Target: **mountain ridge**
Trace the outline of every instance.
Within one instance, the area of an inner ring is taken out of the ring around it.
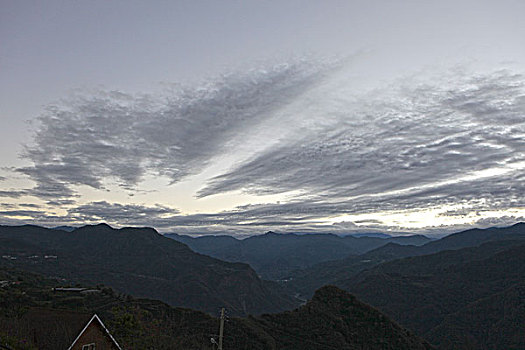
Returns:
[[[382,263],[408,257],[430,255],[441,251],[461,249],[479,245],[484,243],[525,238],[525,223],[518,223],[508,227],[481,229],[474,229],[463,231],[446,236],[438,240],[431,241],[421,246],[403,245],[391,242],[359,255],[352,255],[342,259],[336,259],[316,264],[306,268],[292,271],[285,285],[289,290],[298,292],[304,297],[309,298],[314,290],[327,283],[335,284],[360,272]]]
[[[384,238],[372,237],[359,237],[347,236],[343,237],[333,234],[308,234],[300,235],[292,233],[277,233],[270,231],[262,235],[256,235],[240,240],[230,236],[209,236],[193,237],[175,234],[165,234],[165,236],[186,244],[193,250],[200,253],[212,256],[219,259],[232,262],[245,262],[251,266],[264,278],[274,280],[286,278],[291,271],[310,266],[320,262],[341,258],[361,253],[391,242],[396,242],[402,244],[423,244],[431,241],[427,237],[420,235]]]
[[[446,341],[450,334],[439,330],[455,324],[448,317],[460,313],[471,305],[470,314],[476,312],[480,315],[491,315],[497,320],[499,316],[486,307],[484,313],[475,310],[475,305],[485,299],[495,298],[509,288],[521,285],[525,282],[525,239],[515,241],[507,240],[485,243],[479,246],[453,250],[447,250],[428,255],[414,256],[382,263],[359,273],[348,280],[337,282],[338,286],[353,293],[366,302],[378,308],[404,326],[409,328],[447,349],[456,347]],[[495,348],[504,349],[505,339],[493,333]],[[521,327],[516,323],[506,331],[514,337],[521,332]],[[513,308],[525,308],[525,299],[516,299]],[[481,327],[480,323],[470,327],[470,332]],[[469,314],[462,313],[464,319]]]
[[[0,251],[3,256],[14,256],[12,260],[2,259],[2,263],[23,267],[35,272],[77,280],[81,282],[103,283],[123,292],[139,296],[159,299],[174,305],[191,307],[206,311],[214,311],[217,307],[226,306],[235,314],[259,313],[282,310],[294,307],[298,302],[284,294],[276,284],[261,280],[249,265],[242,263],[230,263],[194,252],[184,244],[164,237],[151,228],[132,228],[114,229],[106,224],[85,226],[69,232],[47,229],[36,226],[0,226]]]

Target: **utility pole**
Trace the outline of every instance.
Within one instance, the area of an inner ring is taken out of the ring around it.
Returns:
[[[224,326],[225,314],[225,310],[223,307],[221,310],[220,322],[219,339],[218,350],[223,350],[223,345],[222,347],[223,341],[223,334]]]

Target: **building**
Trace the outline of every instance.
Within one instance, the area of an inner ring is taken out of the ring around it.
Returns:
[[[95,314],[88,322],[68,349],[69,350],[122,350],[119,345],[110,333],[98,316]]]

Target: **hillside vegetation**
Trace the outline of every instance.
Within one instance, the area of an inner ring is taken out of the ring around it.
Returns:
[[[9,334],[14,349],[56,349],[67,348],[91,314],[97,313],[124,349],[212,349],[211,337],[217,337],[219,320],[207,314],[189,309],[174,308],[158,301],[134,298],[130,296],[116,293],[110,288],[85,286],[90,292],[86,293],[80,292],[52,291],[54,286],[63,285],[64,281],[48,278],[17,270],[2,268],[0,272],[0,279],[18,282],[0,289],[0,328],[4,335]],[[311,301],[296,310],[277,314],[266,314],[258,317],[232,318],[226,321],[224,343],[225,349],[406,349],[431,349],[426,342],[391,321],[378,311],[360,302],[350,294],[332,286],[320,289]]]
[[[338,282],[339,286],[354,293],[363,300],[378,308],[405,326],[445,349],[467,348],[486,349],[525,349],[525,339],[522,335],[525,328],[525,318],[521,317],[525,306],[525,300],[522,296],[525,279],[525,240],[513,241],[505,240],[486,243],[478,247],[444,251],[434,254],[400,259],[378,265],[347,280]]]

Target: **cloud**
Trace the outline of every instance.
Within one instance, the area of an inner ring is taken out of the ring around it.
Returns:
[[[47,205],[55,207],[68,206],[75,204],[77,202],[74,200],[65,199],[63,200],[51,200],[46,202]]]
[[[225,151],[228,141],[239,134],[245,134],[249,137],[251,128],[319,81],[333,65],[328,63],[312,63],[305,60],[298,60],[291,63],[257,69],[244,73],[227,74],[194,87],[172,87],[160,95],[134,95],[119,91],[99,91],[91,96],[87,94],[75,96],[59,105],[50,106],[37,120],[33,143],[27,146],[22,157],[32,162],[31,166],[19,168],[18,172],[27,175],[37,183],[30,194],[47,199],[67,199],[75,194],[72,185],[84,185],[103,190],[109,182],[115,182],[124,188],[134,190],[147,174],[168,177],[172,182],[176,182],[191,174],[197,173],[206,167],[212,157]]]
[[[500,226],[509,226],[514,224],[518,222],[525,222],[525,217],[521,216],[502,216],[504,217],[492,218],[485,218],[481,219],[476,222],[476,225],[485,227]]]
[[[59,215],[48,211],[43,207],[35,204],[19,203],[15,204],[9,203],[4,203],[0,204],[0,224],[11,225],[20,225],[29,223],[43,226],[52,227],[64,224],[75,225],[90,224],[104,222],[117,226],[165,227],[168,222],[173,223],[173,218],[180,212],[176,209],[160,205],[153,205],[153,206],[129,204],[111,203],[104,201],[98,201],[75,206],[67,210],[66,215]]]
[[[130,204],[109,203],[105,201],[98,201],[78,206],[68,210],[68,219],[77,222],[105,222],[114,223],[119,225],[144,226],[152,226],[157,227],[158,222],[172,217],[180,211],[161,205],[149,206]]]
[[[68,216],[33,213],[31,217],[40,222],[90,223],[104,221],[118,225],[151,226],[167,231],[194,233],[236,232],[240,234],[251,234],[269,229],[283,231],[414,230],[401,224],[387,223],[380,218],[337,223],[325,219],[348,215],[411,211],[465,205],[436,215],[446,220],[478,212],[484,214],[473,225],[503,224],[521,218],[521,214],[503,216],[489,212],[525,207],[525,76],[505,70],[481,73],[458,69],[432,74],[410,76],[366,92],[352,87],[352,74],[334,63],[299,62],[237,74],[229,74],[195,87],[174,87],[158,96],[129,94],[116,91],[100,91],[92,95],[79,95],[59,105],[52,106],[37,120],[33,143],[27,146],[24,155],[33,165],[16,169],[36,182],[35,188],[25,190],[0,191],[0,196],[16,198],[29,194],[44,199],[48,206],[68,206]],[[240,157],[233,167],[213,178],[197,195],[204,197],[238,190],[255,194],[299,193],[286,202],[244,206],[216,213],[183,214],[169,207],[96,201],[81,205],[75,185],[83,185],[102,190],[114,182],[133,193],[141,191],[138,187],[146,175],[165,176],[174,183],[199,172],[221,157],[237,152],[235,140],[250,142],[262,135],[269,137],[267,144],[247,157]],[[15,217],[6,211],[0,217],[5,222],[13,222]],[[271,131],[286,128],[288,132],[273,136]],[[443,225],[424,230],[448,230]],[[461,229],[463,224],[450,224],[449,228]]]
[[[37,209],[42,207],[41,206],[37,204],[31,203],[19,203],[18,206],[26,208],[33,208]]]
[[[100,201],[83,204],[69,209],[65,215],[51,214],[32,204],[16,204],[4,203],[0,212],[0,224],[17,225],[30,223],[50,227],[61,225],[78,225],[105,222],[115,226],[153,227],[162,232],[176,232],[186,234],[229,234],[241,237],[262,233],[271,230],[279,232],[326,233],[374,232],[380,231],[395,234],[409,232],[426,233],[436,235],[458,231],[473,227],[507,226],[525,220],[524,216],[517,215],[497,215],[494,208],[482,210],[478,208],[479,218],[471,222],[455,223],[444,225],[432,225],[416,228],[391,223],[377,219],[372,219],[336,222],[332,224],[325,221],[326,217],[348,212],[349,206],[336,204],[299,202],[282,204],[265,204],[242,206],[232,210],[215,213],[182,214],[176,209],[160,205],[149,206],[114,203]],[[472,211],[459,209],[444,213],[448,217],[471,215]]]
[[[0,216],[9,217],[21,217],[19,216],[26,217],[30,217],[42,215],[40,211],[32,210],[6,210],[4,211],[0,211]]]
[[[17,198],[19,198],[25,195],[27,195],[27,191],[25,190],[0,190],[0,197]]]
[[[417,208],[484,198],[489,206],[504,208],[523,206],[525,155],[525,77],[504,71],[474,75],[454,70],[451,75],[422,82],[406,79],[381,90],[374,91],[356,102],[350,100],[345,110],[327,111],[333,115],[339,115],[337,124],[330,124],[324,131],[305,134],[303,138],[281,143],[234,169],[213,179],[199,194],[205,196],[236,190],[241,190],[257,194],[282,193],[295,190],[301,191],[302,207],[320,213],[346,212],[350,213]],[[334,106],[342,106],[334,100]]]

